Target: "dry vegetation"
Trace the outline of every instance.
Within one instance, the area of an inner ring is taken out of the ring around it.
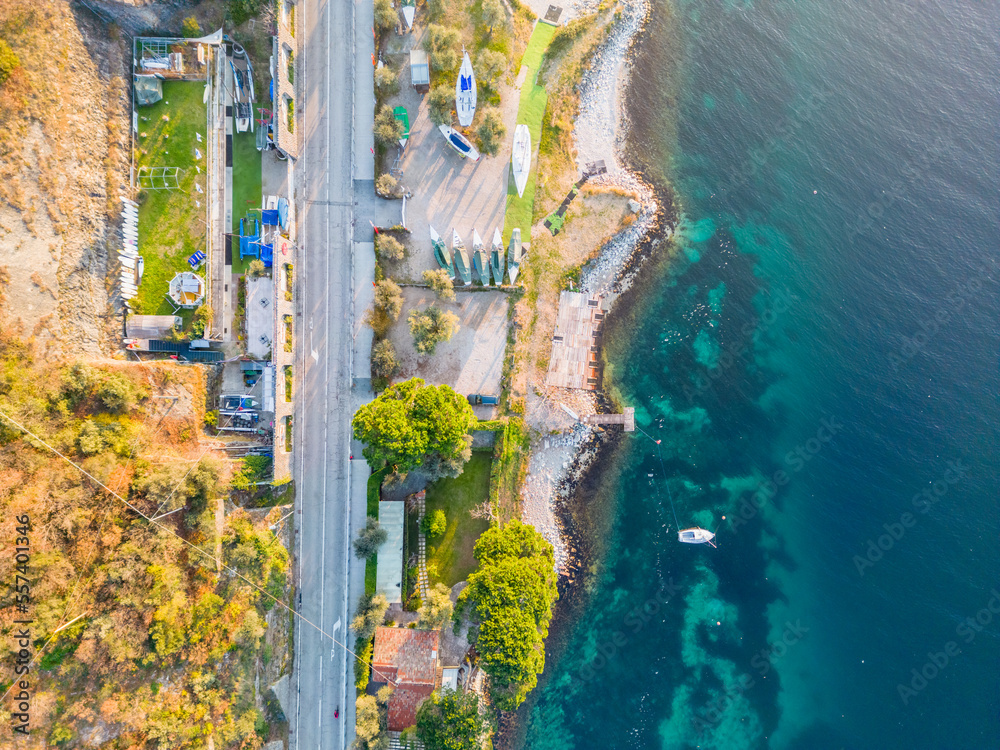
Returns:
[[[109,218],[117,214],[118,193],[128,174],[127,86],[121,40],[63,0],[5,0],[0,3],[0,37],[10,45],[19,64],[0,86],[0,239],[6,250],[4,261],[10,278],[6,294],[12,323],[47,347],[96,353],[106,336],[108,296],[105,285],[108,260]],[[43,283],[32,282],[31,273],[37,274]]]
[[[268,725],[270,714],[254,681],[266,668],[280,646],[266,636],[265,621],[285,618],[269,597],[198,552],[221,553],[226,564],[278,597],[288,597],[288,552],[267,528],[275,519],[253,510],[217,515],[218,499],[227,493],[228,465],[201,440],[203,378],[200,369],[164,363],[50,363],[39,360],[31,345],[7,336],[0,338],[0,408],[147,515],[177,510],[155,526],[139,517],[110,492],[0,417],[0,540],[11,546],[18,535],[16,515],[30,514],[31,639],[36,660],[30,676],[32,737],[62,746],[81,742],[119,748],[258,747],[279,728]],[[9,586],[0,599],[0,693],[12,683],[14,619],[21,617]],[[0,746],[12,743],[8,700],[0,713]],[[48,643],[52,631],[79,615],[83,616]]]

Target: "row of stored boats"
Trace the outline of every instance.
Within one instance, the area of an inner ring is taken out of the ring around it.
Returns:
[[[476,229],[473,233],[473,246],[471,263],[463,241],[457,230],[453,230],[452,248],[449,250],[444,241],[431,226],[430,233],[435,259],[453,280],[459,277],[466,287],[472,285],[474,278],[484,286],[488,286],[492,283],[499,286],[504,284],[505,271],[511,285],[515,282],[519,272],[523,254],[520,228],[513,228],[506,255],[504,251],[500,229],[495,229],[489,254],[486,253],[484,244]]]

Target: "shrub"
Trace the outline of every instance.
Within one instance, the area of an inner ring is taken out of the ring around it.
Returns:
[[[366,311],[364,322],[372,329],[377,338],[384,338],[388,333],[392,325],[393,321],[385,311],[380,308],[373,307]]]
[[[428,114],[431,121],[435,126],[444,125],[449,125],[452,121],[452,113],[454,98],[454,90],[446,84],[440,83],[433,87],[430,92],[428,98]]]
[[[495,156],[499,151],[502,142],[507,132],[500,113],[496,108],[488,107],[483,113],[483,118],[476,132],[478,138],[480,151],[489,156]]]
[[[505,9],[501,0],[482,0],[482,16],[483,22],[488,28],[491,33],[496,26],[502,23],[506,20],[506,14]]]
[[[394,118],[392,108],[387,105],[383,105],[380,109],[375,119],[373,129],[377,141],[385,146],[390,146],[396,144],[403,134],[404,130],[402,123]]]
[[[2,85],[20,65],[20,60],[14,51],[4,39],[0,39],[0,85]]]
[[[250,277],[256,279],[266,274],[267,270],[263,261],[259,259],[254,259],[248,264],[247,273]]]
[[[358,693],[363,693],[367,688],[370,677],[370,668],[369,664],[373,654],[373,640],[358,638],[355,644],[355,652],[357,656],[354,663],[355,677],[355,682]]]
[[[432,512],[425,515],[422,520],[421,529],[424,533],[432,538],[439,537],[445,533],[447,526],[447,520],[444,511],[440,509],[437,509]]]
[[[387,531],[381,528],[377,519],[372,516],[368,516],[366,520],[366,524],[359,532],[353,543],[355,553],[358,558],[367,559],[373,556],[377,553],[379,548],[387,539]]]
[[[394,346],[390,340],[386,339],[382,339],[373,346],[371,360],[372,372],[375,377],[386,379],[393,377],[399,371],[399,365]]]
[[[489,49],[485,49],[478,54],[476,61],[476,74],[477,80],[480,84],[492,89],[507,67],[507,59],[503,54],[497,51]]]
[[[108,375],[97,388],[95,395],[108,411],[114,413],[122,413],[133,408],[141,394],[137,386],[125,376],[115,373]]]
[[[211,323],[214,313],[213,309],[208,305],[202,305],[196,310],[192,324],[192,334],[194,338],[202,338],[208,325]]]
[[[439,299],[446,301],[454,301],[456,297],[452,279],[444,269],[435,269],[423,271],[423,279],[435,293]]]
[[[186,38],[196,38],[201,36],[201,29],[196,17],[190,16],[183,20],[182,25],[182,36]]]
[[[375,185],[377,194],[386,197],[394,197],[398,183],[395,177],[387,173],[379,177]]]
[[[432,67],[439,73],[447,73],[453,71],[458,65],[460,61],[459,48],[459,34],[457,29],[431,23],[427,28],[424,43],[425,48],[428,53]]]
[[[437,344],[450,340],[459,328],[459,317],[452,312],[442,310],[433,305],[423,310],[411,310],[408,319],[411,333],[414,339],[414,347],[421,354],[434,354]]]
[[[440,629],[452,618],[453,610],[453,605],[450,598],[450,588],[440,583],[436,583],[428,593],[428,600],[422,603],[419,609],[419,627],[432,630]]]
[[[387,260],[396,261],[402,260],[405,254],[405,248],[401,242],[393,236],[385,234],[378,234],[376,241],[376,247],[379,258]]]
[[[381,96],[385,97],[395,95],[399,90],[398,78],[396,73],[386,65],[380,68],[376,68],[374,75],[374,83]]]
[[[214,427],[218,425],[219,414],[218,410],[210,410],[206,412],[204,418],[204,424],[210,427]]]
[[[398,25],[398,16],[391,0],[375,0],[374,5],[375,27],[378,32],[383,33],[393,30]]]
[[[383,621],[388,608],[388,603],[383,595],[369,596],[365,594],[359,600],[356,614],[351,623],[351,628],[359,638],[368,639],[373,637],[376,629]]]
[[[383,310],[393,321],[399,318],[403,303],[402,289],[390,279],[384,279],[376,284],[374,299],[374,303],[377,308]]]

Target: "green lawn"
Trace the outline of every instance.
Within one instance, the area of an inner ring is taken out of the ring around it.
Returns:
[[[532,149],[536,150],[541,140],[542,125],[547,99],[547,93],[544,86],[536,85],[535,81],[546,50],[556,30],[555,26],[540,22],[535,26],[521,63],[529,69],[522,88],[517,119],[517,123],[528,125],[531,137]],[[529,175],[523,196],[518,197],[513,179],[509,179],[505,218],[504,243],[506,247],[513,227],[521,227],[522,242],[529,242],[536,182],[536,170],[532,170]]]
[[[489,520],[472,519],[468,511],[489,498],[492,455],[490,451],[475,451],[460,477],[439,480],[427,487],[426,508],[428,513],[441,508],[447,516],[447,529],[442,537],[427,540],[427,564],[430,583],[441,582],[450,587],[466,578],[477,568],[473,553],[475,541],[489,526]]]
[[[139,251],[144,259],[144,273],[137,297],[131,302],[138,313],[147,314],[172,314],[173,308],[166,296],[169,281],[178,271],[189,270],[187,258],[197,250],[205,251],[207,199],[204,193],[197,192],[196,184],[205,189],[207,169],[206,141],[198,142],[195,133],[205,136],[207,111],[202,101],[204,84],[200,82],[163,81],[163,100],[151,106],[139,108],[139,133],[136,138],[137,184],[142,185],[143,167],[180,167],[178,190],[143,190],[139,197]],[[195,148],[201,152],[201,160],[196,159]]]
[[[245,133],[233,133],[233,191],[232,202],[233,232],[238,234],[240,219],[247,215],[247,210],[251,208],[260,209],[262,201],[262,163],[261,152],[256,150],[255,134],[249,131]],[[246,272],[246,267],[253,258],[239,259],[238,241],[234,237],[233,258],[233,273],[242,274]],[[260,213],[253,214],[259,219]]]
[[[367,485],[367,515],[377,517],[381,483],[388,473],[388,468],[384,468],[371,473]],[[365,594],[374,595],[377,583],[377,554],[366,560],[365,573]]]

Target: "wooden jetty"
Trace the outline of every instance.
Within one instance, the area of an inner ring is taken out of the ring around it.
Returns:
[[[623,425],[625,432],[635,432],[634,407],[625,407],[623,414],[605,414],[585,415],[579,420],[584,424],[599,426],[604,425]]]

